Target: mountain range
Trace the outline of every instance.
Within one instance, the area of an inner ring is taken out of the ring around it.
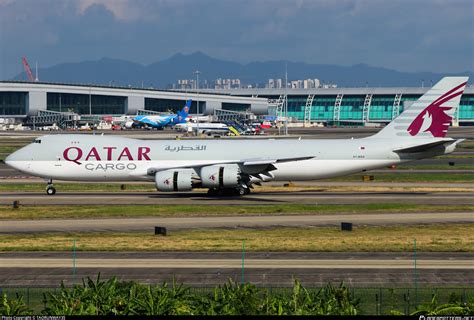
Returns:
[[[363,87],[367,86],[376,87],[406,86],[408,87],[421,86],[423,81],[425,86],[435,83],[445,75],[463,75],[474,76],[474,72],[444,74],[429,72],[403,72],[390,69],[362,64],[346,66],[285,61],[273,61],[253,62],[245,64],[213,58],[201,52],[196,52],[188,55],[179,53],[161,61],[146,65],[118,59],[104,58],[100,60],[58,64],[47,68],[40,68],[38,72],[40,81],[46,82],[74,83],[103,85],[162,88],[168,88],[179,79],[196,79],[192,71],[199,70],[201,87],[205,80],[211,83],[216,79],[221,78],[240,79],[242,84],[247,84],[263,86],[271,78],[285,78],[285,64],[287,67],[289,81],[299,79],[316,78],[326,83],[333,83],[341,87]],[[21,73],[11,80],[26,80],[26,73]]]

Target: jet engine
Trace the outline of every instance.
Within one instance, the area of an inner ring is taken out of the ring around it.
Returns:
[[[163,192],[184,191],[188,191],[192,190],[193,186],[199,182],[199,179],[193,169],[182,169],[178,170],[170,170],[160,171],[156,172],[155,176],[155,180],[156,186],[158,190]]]
[[[238,165],[234,164],[229,164],[227,165],[217,165],[202,167],[200,172],[201,182],[203,187],[210,188],[233,188],[239,186],[241,181],[241,171]]]

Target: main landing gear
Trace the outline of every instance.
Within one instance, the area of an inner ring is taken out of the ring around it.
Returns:
[[[210,196],[241,196],[246,195],[250,193],[250,188],[241,186],[234,188],[210,188],[207,193]]]
[[[56,192],[56,190],[53,185],[52,180],[51,178],[49,181],[48,179],[48,182],[46,190],[47,195],[54,195]]]

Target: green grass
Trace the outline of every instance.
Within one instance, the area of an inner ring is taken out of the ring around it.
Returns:
[[[362,177],[365,175],[373,175],[375,179],[374,182],[409,182],[413,183],[428,182],[438,182],[443,183],[449,182],[466,183],[470,183],[474,182],[474,174],[470,173],[411,173],[407,172],[389,173],[371,173],[369,171],[364,174],[356,174],[348,176],[322,180],[320,181],[362,181]]]
[[[473,160],[473,164],[456,164],[455,166],[451,166],[448,164],[423,164],[417,165],[416,163],[408,165],[398,165],[394,171],[399,170],[473,170],[473,174],[474,172],[474,162]],[[390,172],[393,169],[389,169]]]
[[[464,155],[448,154],[449,155],[445,155],[436,157],[436,159],[474,159],[474,155]]]
[[[3,251],[70,251],[73,241],[76,240],[76,248],[80,251],[204,251],[215,252],[240,251],[244,239],[247,251],[256,252],[276,251],[287,252],[409,252],[413,250],[413,239],[417,239],[417,250],[421,252],[474,252],[474,224],[439,224],[432,225],[389,226],[363,227],[356,226],[352,232],[344,232],[335,227],[248,229],[234,229],[230,230],[214,229],[206,229],[179,231],[172,232],[166,237],[153,235],[152,232],[110,233],[25,234],[17,235],[0,235],[0,246]]]
[[[458,143],[457,149],[474,149],[474,142],[472,142],[472,140],[470,141],[466,141],[459,144]]]
[[[21,147],[19,146],[10,146],[0,145],[0,153],[4,153],[9,154],[19,149]]]
[[[370,213],[396,213],[401,212],[405,213],[428,212],[464,212],[474,211],[474,206],[464,205],[433,205],[403,204],[362,204],[340,205],[314,205],[292,204],[236,206],[228,205],[83,205],[69,206],[65,205],[45,206],[22,206],[18,209],[14,209],[10,206],[0,206],[0,219],[34,219],[57,218],[86,218],[109,217],[142,217],[161,216],[165,217],[216,216],[276,214],[337,214],[342,213],[347,214]]]

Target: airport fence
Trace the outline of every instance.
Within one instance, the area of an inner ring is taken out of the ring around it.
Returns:
[[[358,301],[358,313],[362,315],[387,315],[397,313],[407,315],[417,310],[417,306],[425,305],[429,305],[435,296],[438,304],[444,304],[457,302],[466,303],[474,300],[474,287],[426,287],[416,288],[358,287],[350,287],[351,295]],[[30,287],[15,288],[11,287],[0,288],[0,296],[5,293],[12,298],[16,296],[22,296],[24,301],[28,308],[38,313],[42,310],[46,308],[44,297],[47,292],[57,292],[60,288]],[[292,294],[292,288],[284,287],[264,287],[270,295],[288,295],[290,298]],[[195,287],[190,289],[192,293],[205,295],[213,292],[214,287]],[[309,290],[319,291],[321,288],[305,288]]]

